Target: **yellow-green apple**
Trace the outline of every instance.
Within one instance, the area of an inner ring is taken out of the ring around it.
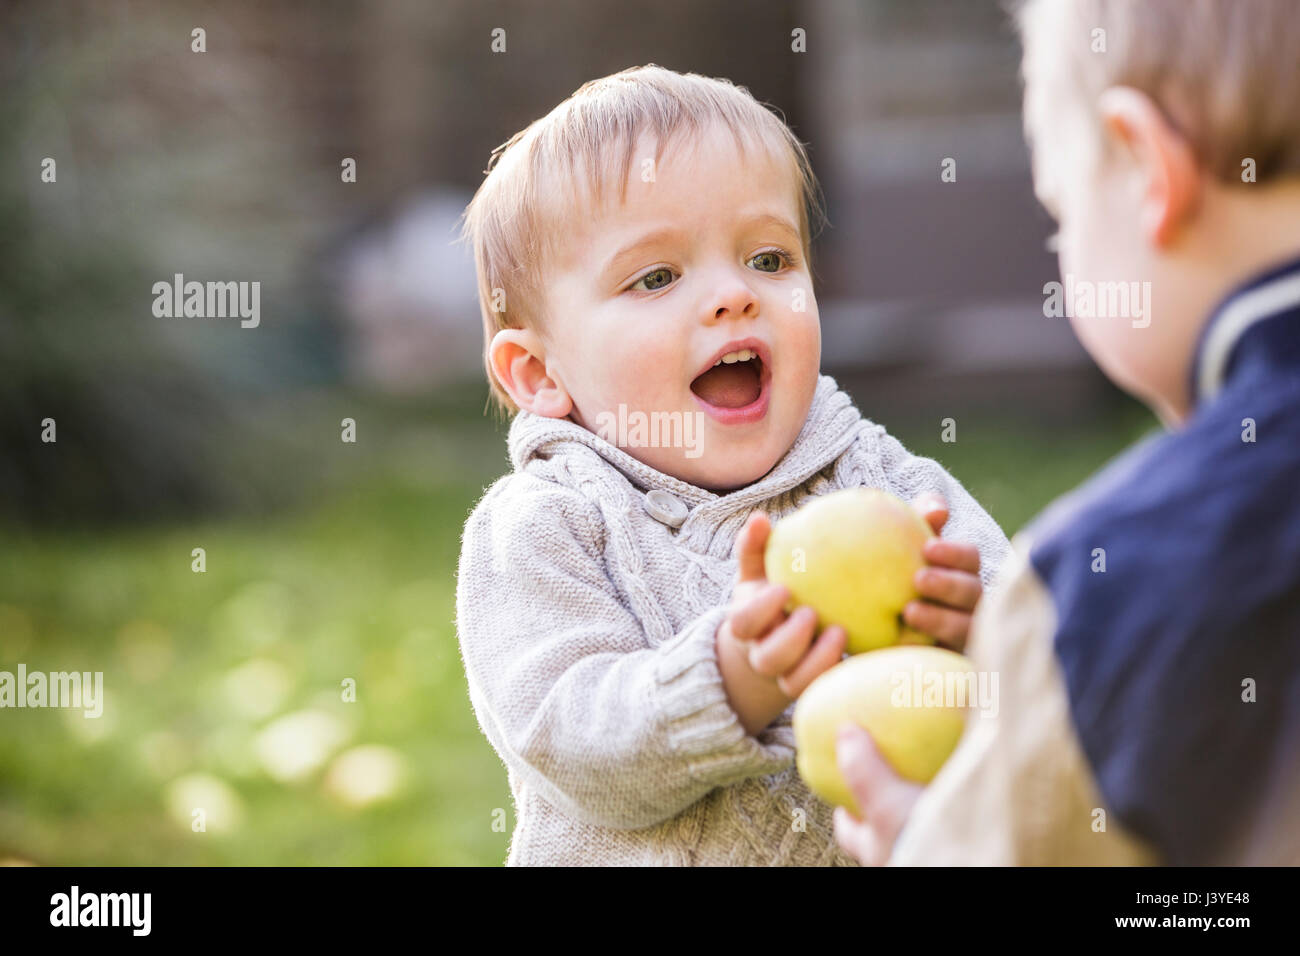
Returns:
[[[773,526],[765,551],[765,569],[768,580],[785,585],[791,593],[790,606],[808,605],[818,614],[818,628],[838,624],[846,630],[848,652],[854,654],[899,643],[929,641],[902,625],[901,613],[906,603],[919,597],[914,584],[915,573],[926,564],[920,549],[935,533],[912,507],[887,491],[854,487],[819,496]]]
[[[967,657],[938,647],[899,646],[850,657],[823,673],[803,692],[796,705],[793,720],[799,774],[812,791],[828,803],[847,807],[860,817],[860,810],[837,765],[836,737],[841,724],[849,720],[870,732],[880,753],[901,777],[920,783],[929,783],[961,739],[967,711],[976,705],[975,672]]]

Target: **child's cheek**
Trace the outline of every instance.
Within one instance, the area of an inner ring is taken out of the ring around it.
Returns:
[[[801,364],[806,367],[810,365],[816,370],[820,363],[821,343],[821,333],[818,307],[810,295],[807,311],[793,313],[794,320],[792,334],[794,349],[801,360]]]
[[[611,410],[621,403],[627,405],[629,411],[670,411],[681,405],[679,393],[683,384],[688,388],[689,382],[677,382],[678,378],[689,378],[689,373],[679,373],[684,361],[684,345],[669,336],[639,334],[624,336],[615,349],[608,350],[604,356],[593,354],[590,361],[601,363],[602,391]]]

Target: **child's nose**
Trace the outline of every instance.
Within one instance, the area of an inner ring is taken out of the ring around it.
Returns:
[[[742,318],[754,318],[758,312],[758,301],[749,285],[737,277],[728,277],[721,280],[714,290],[708,316],[709,320],[714,322],[726,319]]]

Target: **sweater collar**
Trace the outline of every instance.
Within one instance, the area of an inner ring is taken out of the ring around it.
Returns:
[[[1235,289],[1216,307],[1201,334],[1192,367],[1193,393],[1198,404],[1210,403],[1229,380],[1245,375],[1258,364],[1286,363],[1294,366],[1300,356],[1296,347],[1300,340],[1300,258],[1296,258],[1253,278]]]
[[[820,375],[808,416],[792,447],[767,474],[751,485],[720,495],[661,472],[639,461],[605,439],[567,419],[546,418],[521,410],[511,424],[507,441],[510,458],[516,471],[521,471],[532,458],[548,458],[565,453],[575,445],[590,448],[642,490],[662,489],[694,505],[739,495],[749,500],[761,500],[797,486],[838,458],[853,442],[861,417],[851,399],[829,376]]]

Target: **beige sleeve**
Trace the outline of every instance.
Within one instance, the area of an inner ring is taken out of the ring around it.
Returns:
[[[955,752],[918,801],[896,844],[889,865],[1146,865],[1158,862],[1148,848],[1124,830],[1104,805],[1071,721],[1068,696],[1053,644],[1057,617],[1049,594],[1027,560],[1028,542],[1018,537],[995,585],[977,612],[967,650],[990,693],[969,716],[965,733]]]

